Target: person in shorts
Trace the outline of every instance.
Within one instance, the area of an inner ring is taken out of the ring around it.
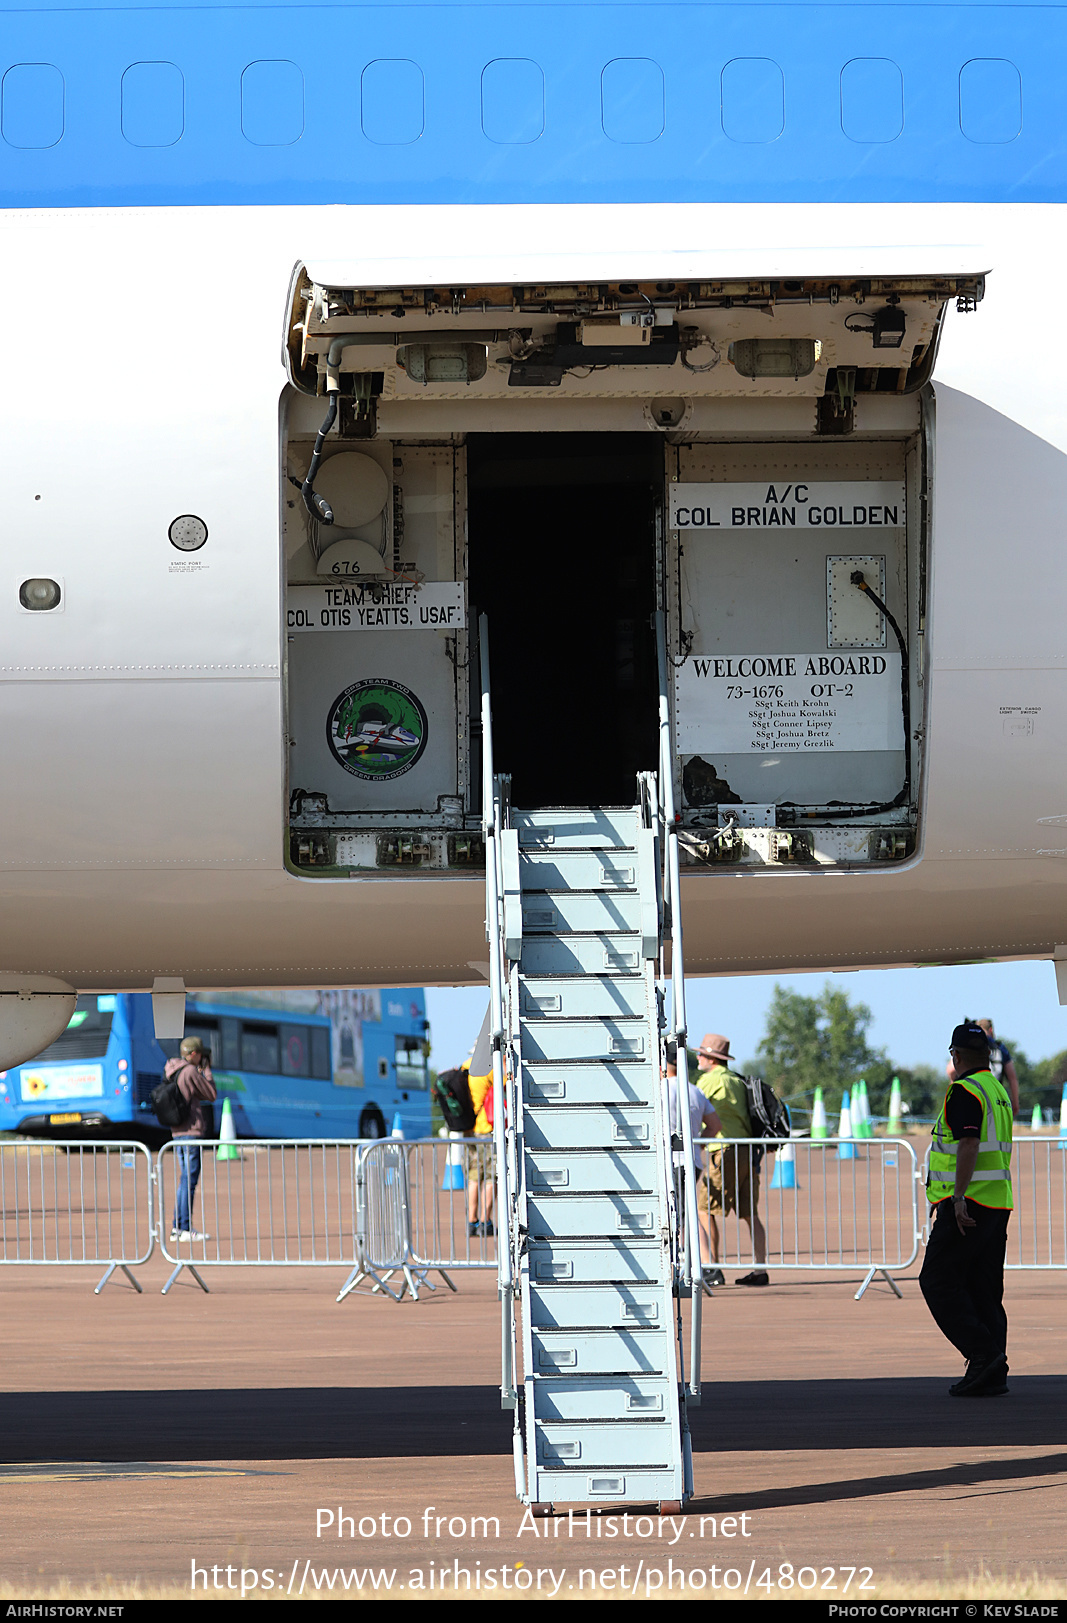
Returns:
[[[725,1145],[722,1151],[711,1154],[706,1175],[712,1259],[717,1267],[720,1257],[718,1214],[735,1212],[750,1228],[755,1261],[761,1265],[766,1261],[766,1234],[758,1213],[760,1190],[759,1163],[751,1145]],[[698,1051],[698,1088],[711,1102],[721,1122],[719,1137],[726,1140],[752,1137],[745,1081],[728,1067],[732,1058],[727,1037],[711,1032],[705,1036]],[[735,1282],[747,1286],[768,1286],[769,1274],[760,1266]]]
[[[468,1196],[468,1233],[470,1237],[485,1236],[490,1237],[494,1235],[493,1213],[495,1177],[493,1129],[486,1106],[492,1102],[493,1072],[477,1077],[467,1072],[472,1106],[475,1112],[474,1137],[483,1139],[481,1143],[467,1146],[466,1165]]]
[[[690,1119],[690,1127],[693,1144],[693,1172],[696,1185],[698,1221],[703,1284],[710,1294],[711,1287],[725,1285],[725,1279],[721,1269],[712,1262],[710,1219],[706,1194],[701,1189],[701,1184],[706,1182],[706,1162],[698,1141],[703,1138],[714,1138],[720,1135],[721,1125],[717,1114],[710,1102],[692,1083],[687,1081],[685,1091]],[[677,1074],[677,1043],[673,1040],[666,1043],[664,1075],[668,1093],[668,1117],[672,1138],[672,1147],[675,1166],[682,1164],[683,1156],[677,1145],[681,1122],[679,1110],[679,1084]]]

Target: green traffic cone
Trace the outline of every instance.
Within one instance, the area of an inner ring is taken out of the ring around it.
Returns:
[[[865,1079],[861,1078],[857,1084],[858,1108],[856,1112],[856,1122],[855,1133],[857,1137],[869,1139],[873,1136],[869,1098]]]
[[[231,1100],[227,1096],[224,1100],[219,1134],[220,1142],[217,1152],[217,1160],[233,1160],[241,1158],[236,1141],[237,1137],[234,1123]]]

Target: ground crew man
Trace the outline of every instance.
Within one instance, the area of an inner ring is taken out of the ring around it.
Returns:
[[[954,1397],[1000,1396],[1008,1392],[1006,1351],[1007,1321],[1002,1299],[1007,1226],[1013,1203],[1010,1166],[1012,1145],[1012,1105],[1004,1085],[989,1070],[989,1041],[978,1023],[969,1022],[954,1028],[950,1051],[955,1079],[948,1090],[932,1136],[927,1192],[935,1213],[920,1278],[921,1290],[938,1327],[967,1360],[966,1373],[949,1390]]]

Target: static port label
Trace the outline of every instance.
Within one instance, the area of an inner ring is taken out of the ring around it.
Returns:
[[[740,754],[818,751],[834,752],[903,750],[900,653],[864,650],[840,653],[738,654],[707,657],[691,656],[676,672],[677,747],[680,753]]]
[[[345,689],[332,703],[327,720],[327,741],[333,756],[346,771],[360,778],[380,781],[398,777],[413,767],[425,749],[429,730],[426,712],[416,695],[400,684],[387,679],[372,679],[358,682]]]

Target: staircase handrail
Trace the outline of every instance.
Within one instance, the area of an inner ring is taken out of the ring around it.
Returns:
[[[676,1043],[678,1122],[683,1146],[682,1186],[685,1208],[685,1242],[682,1252],[682,1283],[690,1288],[692,1305],[692,1333],[689,1388],[697,1399],[700,1391],[699,1360],[701,1311],[703,1286],[692,1131],[687,1097],[689,1080],[685,999],[678,821],[675,808],[665,612],[657,610],[655,618],[659,684],[658,709],[659,745],[659,794],[663,831],[662,849],[664,926],[669,922],[671,946],[671,1036]]]
[[[494,774],[488,633],[487,616],[479,616],[482,744],[482,820],[486,870],[486,934],[489,952],[490,1010],[490,1038],[492,1055],[493,1121],[497,1221],[503,1230],[498,1248],[498,1281],[502,1304],[502,1405],[515,1406],[514,1287],[511,1246],[511,1195],[507,1155],[504,1062],[507,1023],[504,996],[502,881],[499,838],[504,813]]]

